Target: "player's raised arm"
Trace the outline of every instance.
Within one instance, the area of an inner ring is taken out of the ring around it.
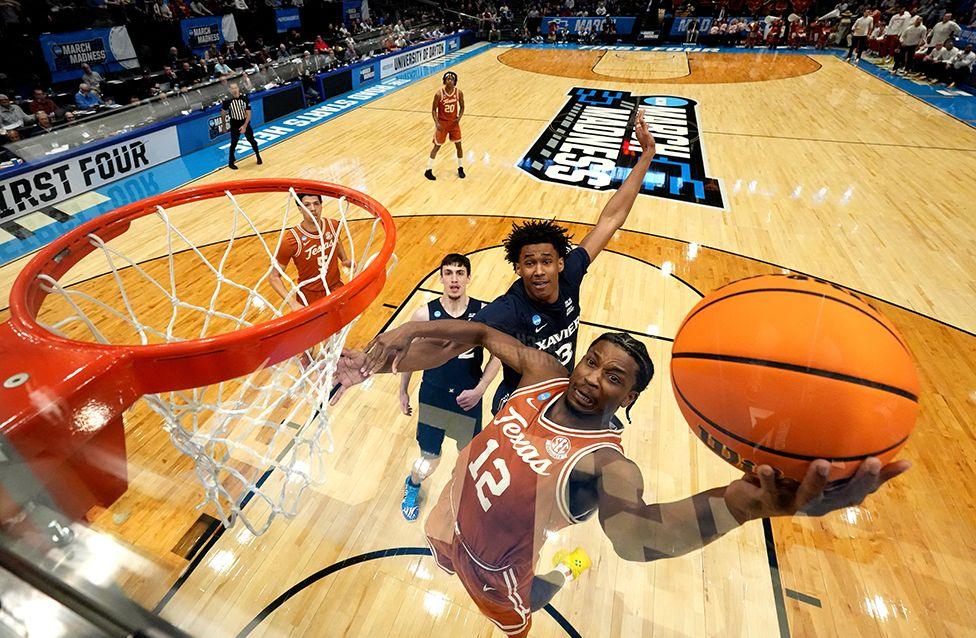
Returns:
[[[566,369],[553,357],[532,347],[526,346],[514,338],[478,322],[458,320],[444,320],[435,322],[409,322],[374,339],[367,347],[363,372],[370,375],[379,372],[395,372],[422,369],[411,353],[417,339],[447,339],[453,342],[483,347],[502,362],[523,375],[523,384],[553,378],[553,372],[561,376],[566,374]]]
[[[642,154],[628,176],[605,206],[595,226],[583,239],[580,244],[587,252],[592,262],[606,246],[613,234],[623,226],[640,191],[654,155],[655,143],[644,119],[644,113],[642,109],[638,114],[635,123],[635,134],[642,148]]]
[[[797,486],[795,482],[777,480],[770,466],[759,466],[759,479],[749,476],[735,481],[726,487],[709,490],[680,501],[661,504],[646,504],[643,499],[643,478],[637,465],[615,450],[600,450],[596,480],[600,523],[618,555],[627,560],[643,562],[683,555],[706,545],[749,520],[779,516],[791,516],[799,513],[819,516],[835,510],[857,505],[887,481],[910,468],[908,461],[899,461],[882,467],[878,459],[872,457],[863,462],[854,478],[843,487],[824,493],[830,466],[824,459],[811,463],[803,483]]]

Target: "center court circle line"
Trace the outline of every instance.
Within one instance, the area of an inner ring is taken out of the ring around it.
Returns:
[[[373,551],[357,555],[337,562],[312,574],[294,585],[276,598],[256,615],[238,634],[236,638],[244,638],[252,632],[270,615],[298,593],[322,579],[349,567],[369,561],[398,556],[431,556],[431,550],[426,547],[402,547]],[[549,603],[543,608],[571,638],[582,638],[578,631]]]

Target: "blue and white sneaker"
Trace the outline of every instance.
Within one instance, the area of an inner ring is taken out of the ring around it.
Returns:
[[[417,519],[419,515],[419,509],[418,502],[420,486],[412,486],[409,475],[405,481],[403,499],[401,506],[402,513],[405,519],[409,521],[413,521]]]

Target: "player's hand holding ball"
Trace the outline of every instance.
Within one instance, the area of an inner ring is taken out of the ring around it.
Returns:
[[[877,458],[871,457],[861,463],[855,475],[849,480],[834,489],[829,489],[828,478],[831,467],[829,462],[823,459],[811,462],[802,483],[777,475],[769,465],[761,465],[754,474],[747,474],[727,487],[724,496],[726,504],[734,518],[740,523],[750,520],[779,516],[792,516],[798,514],[821,516],[833,511],[861,504],[867,496],[875,492],[886,482],[908,470],[911,466],[910,461],[900,460],[883,466]]]

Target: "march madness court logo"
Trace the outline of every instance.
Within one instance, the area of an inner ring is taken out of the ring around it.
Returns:
[[[724,200],[719,181],[707,175],[699,134],[696,100],[676,96],[638,96],[625,92],[575,87],[569,93],[569,100],[519,163],[519,167],[540,180],[596,190],[618,189],[639,157],[641,147],[634,136],[634,121],[639,108],[645,108],[645,119],[656,143],[655,157],[640,191],[647,195],[724,209]]]

